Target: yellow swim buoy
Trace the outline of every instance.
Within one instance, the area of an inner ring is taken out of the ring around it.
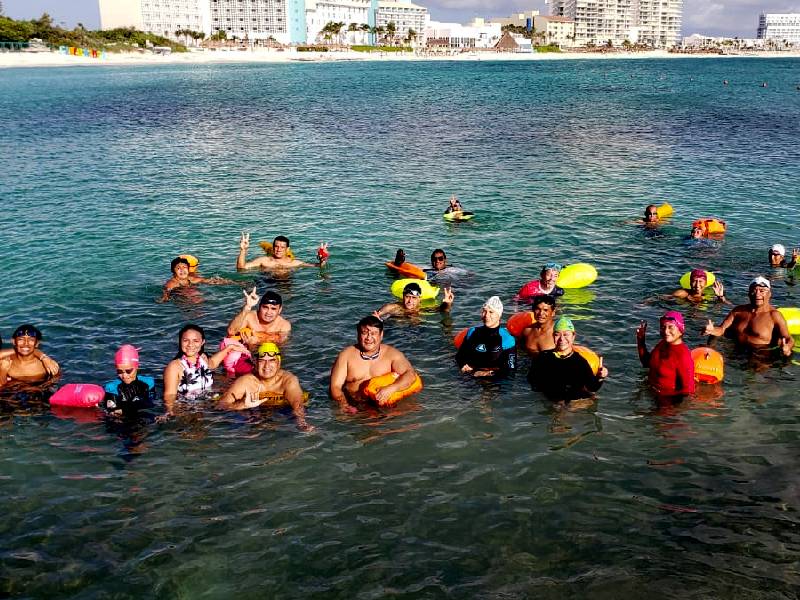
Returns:
[[[556,284],[558,286],[565,289],[574,289],[586,287],[594,282],[597,278],[598,274],[595,268],[591,264],[585,263],[576,263],[564,267],[560,272]]]
[[[786,321],[790,335],[800,335],[800,308],[792,307],[783,307],[778,309]]]
[[[657,212],[659,219],[662,219],[671,216],[673,213],[673,207],[669,203],[665,203],[657,207]]]
[[[272,249],[273,245],[272,242],[263,241],[258,243],[259,245],[267,255],[272,256]],[[294,260],[295,257],[291,248],[287,248],[286,255],[288,258]]]
[[[185,259],[189,264],[189,273],[193,274],[197,271],[199,264],[199,259],[193,255],[187,254],[182,254],[178,257]]]
[[[687,290],[691,289],[690,278],[691,272],[687,272],[680,278],[679,283],[682,288]],[[706,287],[712,286],[716,282],[715,276],[711,271],[705,271],[706,277]]]
[[[400,279],[394,282],[391,287],[391,292],[395,297],[402,298],[403,290],[408,283],[416,283],[421,289],[421,300],[434,299],[438,294],[440,288],[431,284],[431,283],[426,280],[407,278],[405,279]]]

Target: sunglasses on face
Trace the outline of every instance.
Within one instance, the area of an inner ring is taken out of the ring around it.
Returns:
[[[444,256],[436,256],[432,259],[436,262],[441,262],[446,260]]]
[[[117,374],[119,375],[126,374],[124,375],[129,375],[133,374],[136,369],[135,368],[132,368],[128,369],[116,369]]]

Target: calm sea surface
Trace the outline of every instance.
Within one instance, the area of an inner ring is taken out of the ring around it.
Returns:
[[[6,343],[16,325],[32,320],[45,332],[44,350],[62,363],[65,382],[99,382],[114,378],[113,351],[122,342],[141,346],[142,372],[158,377],[176,349],[176,331],[187,322],[201,323],[214,347],[241,304],[244,285],[280,291],[294,331],[283,362],[312,394],[307,416],[317,431],[300,435],[290,415],[280,412],[220,413],[209,401],[172,423],[127,429],[98,421],[60,417],[38,403],[3,403],[0,425],[0,593],[32,597],[529,598],[701,598],[795,598],[800,584],[799,366],[790,364],[759,370],[723,340],[727,374],[722,389],[703,388],[695,401],[670,410],[660,410],[647,390],[635,350],[634,329],[641,318],[650,322],[649,343],[656,343],[657,322],[680,275],[696,265],[716,271],[734,302],[744,302],[747,283],[758,272],[772,277],[776,305],[800,306],[800,289],[765,264],[769,244],[799,245],[800,60],[689,60],[248,65],[0,70],[0,331]],[[476,382],[457,373],[452,334],[478,321],[481,302],[498,293],[513,312],[512,295],[548,261],[594,263],[601,276],[593,286],[566,294],[559,310],[577,319],[579,341],[604,355],[611,374],[592,409],[559,413],[528,389],[523,373],[503,383]],[[475,275],[457,285],[452,317],[388,322],[385,341],[402,349],[424,377],[425,390],[390,411],[341,416],[327,398],[327,375],[337,352],[355,339],[354,322],[388,300],[391,277],[383,266],[399,246],[423,266],[436,246]],[[305,269],[284,280],[234,272],[239,233],[246,228],[257,241],[286,233],[299,257],[310,261],[320,240],[330,241],[332,256],[328,270]],[[201,288],[196,297],[156,304],[172,258],[184,251],[200,257],[202,274],[234,278],[239,285]],[[717,215],[730,225],[722,245],[700,248],[683,243],[692,219]],[[706,319],[721,320],[727,309],[713,303],[677,306],[687,318],[687,342],[696,347]],[[625,222],[663,200],[673,203],[676,215],[655,236]],[[479,217],[454,226],[440,218],[451,192]]]

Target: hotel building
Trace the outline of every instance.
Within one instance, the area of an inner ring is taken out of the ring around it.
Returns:
[[[800,43],[800,13],[762,13],[759,17],[759,22],[757,32],[757,39],[784,41],[790,44],[796,44]]]
[[[404,40],[408,35],[409,30],[413,30],[416,34],[416,38],[411,41],[412,45],[425,45],[426,39],[425,35],[430,21],[427,8],[416,5],[410,2],[387,0],[379,0],[376,18],[377,26],[386,27],[390,21],[395,23],[397,39]]]
[[[675,45],[679,42],[682,20],[683,0],[551,0],[551,15],[566,17],[575,22],[575,45],[603,45],[609,40],[616,46],[620,45],[626,40],[635,43],[642,43],[658,48],[667,48]]]

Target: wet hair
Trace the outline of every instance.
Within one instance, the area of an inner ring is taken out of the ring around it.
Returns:
[[[363,329],[367,327],[374,327],[378,329],[382,332],[384,328],[383,321],[377,317],[373,315],[368,315],[360,320],[357,325],[357,331],[361,331]]]
[[[189,261],[185,258],[181,257],[175,257],[171,262],[171,270],[173,274],[175,274],[175,270],[178,264],[185,264],[189,269],[190,267]]]
[[[434,250],[433,251],[431,255],[431,262],[433,262],[434,258],[437,254],[441,254],[445,259],[446,261],[446,254],[444,250],[439,248],[438,248]]]
[[[287,247],[287,249],[290,245],[290,240],[286,237],[282,235],[279,235],[274,238],[273,242],[273,246],[278,242],[285,242]]]
[[[548,295],[536,295],[531,301],[531,305],[533,309],[538,305],[543,303],[548,305],[555,310],[555,297]]]
[[[175,356],[175,358],[179,359],[183,357],[183,353],[181,349],[181,341],[184,334],[189,331],[195,331],[199,333],[204,341],[197,355],[201,355],[205,353],[205,341],[206,337],[203,328],[195,324],[190,323],[183,326],[180,330],[177,337],[178,345],[178,350]]]
[[[12,339],[14,338],[26,336],[33,337],[38,341],[42,339],[42,333],[38,328],[31,324],[22,324],[16,329],[12,335]]]

